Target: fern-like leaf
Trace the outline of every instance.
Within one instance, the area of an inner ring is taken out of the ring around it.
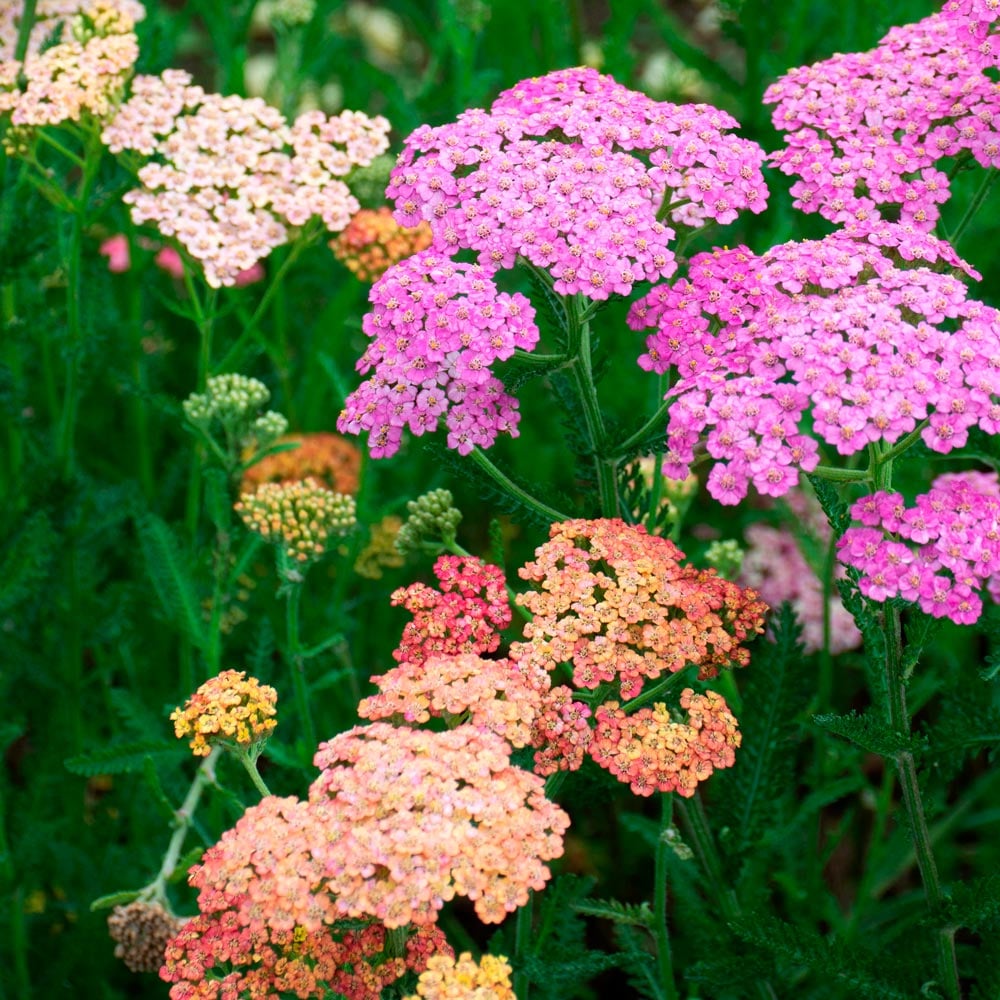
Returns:
[[[892,758],[905,751],[920,753],[925,749],[925,742],[922,737],[898,733],[883,722],[868,714],[860,715],[854,712],[845,715],[827,714],[813,716],[813,722],[820,728],[846,739],[867,751],[885,758]]]
[[[609,920],[615,923],[623,923],[647,929],[651,928],[655,920],[654,915],[648,903],[644,902],[640,904],[627,904],[617,900],[585,899],[575,905],[574,909],[579,913]]]
[[[39,511],[30,517],[23,526],[8,542],[0,560],[0,614],[6,614],[23,600],[32,594],[48,574],[57,539],[50,519],[44,511]]]
[[[111,774],[132,773],[141,771],[144,767],[147,757],[164,755],[183,756],[184,750],[177,742],[159,741],[142,741],[114,745],[66,759],[63,765],[73,773],[87,777]]]
[[[197,589],[181,556],[182,549],[170,527],[161,519],[151,513],[137,516],[136,525],[141,549],[149,576],[161,605],[169,621],[177,626],[196,647],[201,648],[205,645],[205,631]]]

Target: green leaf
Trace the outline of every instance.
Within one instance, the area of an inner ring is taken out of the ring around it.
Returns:
[[[826,714],[813,716],[813,722],[819,727],[852,742],[863,749],[882,757],[890,759],[903,752],[921,753],[925,748],[926,742],[922,737],[898,733],[883,722],[870,715],[859,715],[855,711],[846,715]]]
[[[34,592],[48,574],[53,555],[56,550],[57,537],[48,515],[42,510],[29,518],[21,529],[6,544],[0,563],[0,614],[5,614]]]
[[[124,890],[104,895],[92,901],[89,908],[91,912],[95,912],[104,909],[112,908],[116,906],[128,904],[137,899],[141,894],[141,890]]]
[[[140,546],[150,580],[168,620],[177,626],[196,647],[203,648],[206,644],[205,630],[197,588],[181,555],[183,549],[172,530],[163,520],[152,514],[145,514],[135,518]]]
[[[177,756],[183,755],[183,748],[175,742],[159,741],[142,741],[114,745],[86,754],[79,755],[66,759],[63,765],[73,773],[88,777],[109,774],[134,773],[142,770],[147,756],[167,754]]]
[[[654,915],[648,903],[634,904],[623,903],[617,900],[586,899],[574,905],[574,909],[579,913],[604,919],[610,920],[615,923],[623,923],[647,929],[651,929],[655,920]]]
[[[178,859],[173,871],[168,878],[168,882],[174,884],[179,883],[186,880],[189,871],[192,866],[199,863],[204,855],[205,849],[203,846],[195,846]]]

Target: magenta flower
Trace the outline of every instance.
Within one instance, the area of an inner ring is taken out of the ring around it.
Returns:
[[[949,272],[956,268],[978,277],[945,243],[901,226],[884,224],[875,230],[833,233],[822,240],[776,246],[759,258],[745,248],[701,254],[691,261],[689,278],[658,287],[632,307],[628,323],[635,329],[654,327],[639,366],[661,373],[676,367],[679,377],[666,396],[670,403],[664,472],[672,478],[686,478],[700,444],[715,463],[706,480],[709,492],[725,505],[739,503],[752,483],[762,495],[781,496],[796,484],[799,471],[812,471],[820,462],[818,438],[843,455],[853,454],[875,441],[895,442],[921,425],[924,443],[943,454],[963,445],[972,426],[993,434],[1000,430],[1000,323],[997,311],[967,298],[965,286]]]

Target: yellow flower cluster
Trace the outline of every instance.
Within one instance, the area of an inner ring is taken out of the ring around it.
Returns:
[[[208,756],[213,742],[233,743],[245,748],[265,741],[275,727],[277,693],[272,687],[262,684],[252,675],[248,680],[244,671],[226,670],[203,684],[188,700],[183,709],[177,708],[170,716],[177,738],[193,737],[189,745],[196,756]]]
[[[444,954],[435,955],[428,960],[427,968],[419,977],[416,988],[417,992],[405,998],[405,1000],[510,1000],[516,1000],[510,979],[511,967],[503,956],[484,955],[480,963],[476,963],[468,952],[463,952],[458,959]]]
[[[394,515],[389,515],[370,527],[370,539],[368,545],[358,554],[354,567],[355,572],[364,577],[371,579],[378,579],[382,577],[384,568],[398,568],[405,564],[405,558],[396,545],[396,540],[402,525],[402,519]]]
[[[287,483],[264,483],[253,493],[245,493],[234,507],[248,528],[259,534],[266,540],[282,546],[288,559],[301,563],[319,558],[326,550],[330,536],[345,534],[353,528],[356,522],[354,497],[324,489],[312,477],[302,481]]]

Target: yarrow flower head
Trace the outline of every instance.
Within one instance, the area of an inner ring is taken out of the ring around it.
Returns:
[[[244,471],[241,486],[241,493],[251,493],[263,483],[283,483],[312,478],[336,493],[353,494],[358,493],[361,458],[360,452],[354,444],[340,435],[324,432],[284,435],[272,441],[275,446],[295,445],[265,456]]]
[[[157,972],[163,963],[165,950],[169,941],[183,926],[184,921],[166,911],[161,904],[154,901],[136,900],[128,904],[115,906],[108,918],[108,928],[110,936],[116,942],[115,956],[121,959],[131,972]]]
[[[774,104],[774,126],[786,134],[786,148],[771,158],[784,173],[800,178],[791,186],[795,206],[839,223],[888,219],[930,232],[940,215],[938,206],[950,197],[950,177],[935,166],[941,159],[967,155],[984,167],[1000,167],[1000,132],[997,127],[1000,100],[994,80],[986,70],[997,66],[996,41],[988,32],[998,13],[992,0],[964,0],[918,22],[892,29],[871,52],[843,54],[788,72],[765,91],[764,103]]]
[[[511,614],[503,571],[475,557],[444,555],[435,560],[434,572],[441,586],[440,590],[418,582],[397,590],[391,596],[392,605],[401,605],[415,617],[405,625],[400,646],[392,653],[395,659],[403,663],[422,664],[430,657],[465,653],[480,654],[496,651],[500,641],[499,632],[511,622]]]
[[[646,681],[696,664],[700,679],[714,677],[722,667],[747,664],[750,653],[741,643],[763,630],[764,605],[754,592],[720,578],[712,570],[702,571],[680,564],[684,554],[671,542],[617,519],[569,520],[551,526],[550,540],[536,550],[534,559],[519,570],[520,577],[541,586],[518,595],[517,601],[534,615],[524,628],[525,642],[512,644],[510,656],[525,665],[537,664],[545,670],[562,661],[572,665],[574,684],[591,690],[606,682],[619,682],[622,698],[637,697]]]
[[[656,102],[588,68],[574,68],[527,80],[500,94],[489,111],[469,110],[452,123],[436,127],[422,126],[409,136],[386,193],[396,202],[396,219],[411,226],[422,218],[432,225],[436,247],[449,254],[461,249],[476,251],[484,268],[510,267],[518,255],[551,275],[556,292],[605,299],[610,293],[627,294],[635,282],[668,276],[676,268],[670,242],[675,233],[661,219],[696,227],[712,219],[726,224],[745,208],[762,211],[767,193],[760,170],[764,152],[755,144],[728,134],[737,123],[729,115],[710,107]]]
[[[182,70],[166,70],[160,77],[140,76],[133,81],[131,95],[101,136],[113,153],[131,149],[150,159],[137,173],[142,187],[124,195],[136,223],[153,222],[164,235],[173,237],[204,267],[206,280],[211,287],[236,284],[237,276],[291,238],[290,228],[302,227],[316,216],[330,232],[340,232],[360,207],[342,178],[356,165],[367,164],[387,148],[388,121],[349,110],[329,119],[319,111],[304,112],[290,126],[282,114],[259,99],[207,94]]]
[[[510,746],[497,735],[466,723],[441,734],[375,723],[348,731],[321,745],[314,761],[322,772],[310,789],[310,804],[323,806],[328,861],[324,867],[327,885],[344,917],[373,916],[388,928],[433,923],[441,906],[456,895],[469,897],[480,920],[496,924],[527,901],[530,889],[542,889],[550,874],[545,862],[561,855],[569,817],[545,797],[543,779],[510,764]]]
[[[384,569],[395,569],[404,565],[405,557],[396,544],[399,533],[403,525],[402,519],[394,515],[387,515],[377,523],[369,526],[369,542],[359,553],[354,563],[354,571],[360,575],[369,579],[381,579]]]
[[[381,206],[376,209],[361,209],[353,217],[345,229],[329,243],[334,255],[362,282],[375,282],[389,267],[430,246],[432,239],[430,226],[425,221],[411,228],[396,223],[388,206]]]
[[[13,58],[24,4],[5,3],[0,11],[0,116],[9,113],[13,126],[34,127],[82,120],[86,115],[98,120],[109,118],[121,97],[140,53],[133,23],[145,15],[143,5],[125,0],[71,0],[64,2],[42,0],[38,3],[23,65]],[[61,41],[43,48],[44,40],[59,31]]]
[[[170,718],[174,725],[177,738],[191,737],[190,746],[194,755],[207,756],[214,744],[228,745],[258,753],[276,726],[276,708],[277,694],[273,687],[261,684],[255,677],[246,678],[244,671],[225,670],[199,687],[182,708],[175,709]]]
[[[982,615],[982,590],[988,591],[994,601],[1000,600],[1000,486],[996,472],[966,472],[941,475],[932,482],[929,492],[918,496],[910,508],[901,494],[882,491],[862,498],[851,507],[851,514],[862,526],[849,528],[838,542],[838,557],[843,564],[858,571],[860,592],[873,601],[883,602],[895,597],[917,603],[924,612],[935,617],[946,617],[958,624],[972,624]]]
[[[493,362],[510,358],[516,348],[531,349],[539,337],[532,306],[523,295],[500,292],[487,271],[477,265],[457,263],[432,251],[423,251],[390,268],[373,287],[369,297],[373,307],[362,323],[372,342],[356,366],[363,373],[372,371],[373,375],[348,397],[336,426],[344,433],[369,432],[369,448],[373,457],[387,457],[398,449],[405,428],[418,436],[435,430],[443,417],[448,429],[448,446],[465,455],[476,446],[489,447],[501,431],[517,437],[517,402],[490,371]]]
[[[167,946],[161,977],[172,984],[170,1000],[228,1000],[236,996],[271,996],[288,994],[321,1000],[333,993],[354,1000],[367,1000],[411,971],[421,973],[433,954],[450,954],[449,946],[436,926],[424,927],[406,935],[402,955],[381,924],[354,921],[348,926],[338,922],[338,908],[326,885],[325,870],[332,864],[323,811],[310,803],[270,796],[251,808],[191,870],[188,881],[199,890],[199,915],[187,923]]]
[[[737,504],[752,484],[764,495],[782,496],[797,484],[799,471],[812,471],[820,461],[817,437],[847,456],[878,440],[892,444],[927,420],[921,436],[930,449],[943,453],[963,445],[972,426],[993,434],[1000,426],[1000,380],[993,359],[1000,354],[1000,323],[997,311],[967,297],[966,288],[952,273],[953,268],[978,277],[947,244],[903,226],[885,224],[871,229],[836,232],[819,241],[783,244],[758,257],[745,248],[701,254],[692,260],[688,279],[658,287],[632,307],[628,321],[633,328],[654,327],[639,365],[659,373],[675,366],[679,376],[666,396],[670,403],[664,473],[673,478],[686,478],[700,441],[714,462],[706,488],[722,504]]]
[[[504,956],[484,955],[479,963],[475,962],[470,953],[464,952],[457,959],[453,956],[443,955],[432,956],[428,961],[427,968],[419,977],[415,994],[408,995],[404,1000],[485,1000],[516,1000],[510,977],[512,969]]]
[[[319,558],[326,552],[330,539],[350,532],[356,524],[355,499],[349,495],[332,492],[319,485],[314,479],[308,478],[299,482],[262,484],[252,493],[244,494],[234,507],[247,527],[278,547],[279,551],[292,564],[306,564]]]

